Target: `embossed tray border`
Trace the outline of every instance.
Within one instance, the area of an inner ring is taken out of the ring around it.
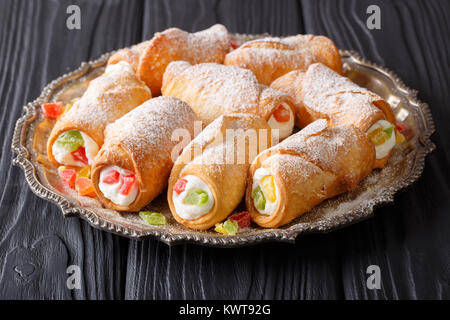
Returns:
[[[13,160],[13,164],[20,167],[24,170],[26,180],[32,190],[36,195],[59,205],[64,216],[77,216],[89,222],[93,227],[135,239],[152,238],[158,239],[170,245],[187,242],[220,247],[236,247],[271,241],[289,242],[294,243],[299,234],[322,233],[338,229],[371,217],[374,213],[374,208],[392,203],[396,192],[409,186],[419,178],[423,171],[426,155],[434,150],[435,146],[430,139],[435,129],[430,110],[428,105],[417,98],[418,91],[407,87],[399,77],[387,68],[375,64],[364,59],[356,51],[341,51],[341,57],[351,59],[363,66],[376,70],[392,81],[393,85],[407,98],[408,103],[416,107],[420,114],[420,119],[423,123],[424,130],[418,133],[419,141],[414,159],[413,168],[409,175],[394,185],[386,187],[376,197],[343,216],[339,216],[309,224],[296,224],[286,229],[271,229],[257,234],[213,237],[206,234],[191,233],[175,234],[162,230],[151,230],[141,231],[115,224],[98,217],[94,212],[89,209],[81,207],[70,202],[61,195],[47,188],[41,183],[36,175],[36,164],[30,160],[30,153],[25,144],[27,133],[28,124],[32,122],[36,116],[36,107],[45,101],[58,87],[87,73],[91,68],[95,68],[103,65],[112,53],[106,53],[94,61],[88,62],[83,62],[79,68],[52,81],[44,88],[40,96],[23,107],[24,115],[17,120],[12,141],[12,149],[16,156]],[[238,34],[234,36],[239,40],[244,41],[267,35],[254,36]]]

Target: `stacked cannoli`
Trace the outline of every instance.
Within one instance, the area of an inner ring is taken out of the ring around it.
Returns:
[[[130,66],[125,61],[115,65],[107,67],[103,75],[91,81],[86,91],[82,96],[70,109],[63,113],[54,126],[47,142],[47,152],[49,160],[56,166],[60,165],[83,166],[92,165],[94,158],[104,141],[104,130],[108,124],[113,122],[152,97],[151,92],[147,86],[138,80]]]
[[[266,120],[272,129],[277,129],[281,140],[291,134],[294,126],[294,105],[291,97],[283,92],[261,85],[251,71],[237,67],[208,63],[193,65],[183,61],[172,62],[168,67],[164,75],[162,90],[163,95],[177,97],[189,104],[204,123],[209,124],[221,115],[235,113],[246,113],[258,116]]]
[[[96,157],[92,166],[92,180],[98,197],[105,206],[122,211],[138,211],[156,197],[166,186],[174,161],[172,151],[180,142],[172,136],[176,130],[185,130],[192,138],[194,134],[194,122],[198,119],[189,106],[180,100],[169,97],[157,97],[146,102],[108,126],[105,132],[105,142]]]
[[[271,146],[271,133],[266,121],[256,116],[248,114],[232,114],[220,116],[203,130],[183,151],[175,163],[170,176],[167,196],[171,212],[177,221],[193,229],[207,229],[226,218],[236,207],[241,201],[245,192],[247,171],[253,159],[263,150]]]
[[[139,78],[145,82],[155,95],[160,94],[163,75],[168,64],[173,61],[182,60],[187,61],[193,64],[205,62],[210,62],[223,63],[225,56],[228,52],[230,47],[230,38],[227,30],[223,25],[217,24],[205,30],[194,33],[189,33],[177,28],[171,28],[160,33],[156,33],[153,38],[134,46],[129,49],[122,49],[109,58],[108,64],[114,64],[120,61],[126,61],[130,63]]]
[[[274,228],[285,224],[306,212],[324,200],[355,188],[372,170],[375,159],[375,150],[367,135],[358,128],[351,126],[340,126],[331,128],[323,118],[314,122],[302,130],[286,139],[277,145],[264,151],[256,157],[249,170],[246,197],[246,204],[254,222],[263,227]]]
[[[339,74],[322,64],[318,63],[311,65],[305,73],[298,70],[290,72],[272,83],[271,87],[285,92],[294,97],[296,113],[296,124],[301,128],[318,119],[328,119],[330,126],[355,126],[368,134],[376,149],[376,160],[373,167],[381,168],[385,165],[396,143],[396,135],[395,128],[396,120],[390,105],[378,95],[364,88],[360,87],[347,78]]]
[[[297,35],[281,39],[279,38],[267,38],[251,41],[246,43],[237,49],[227,54],[224,63],[226,65],[231,65],[251,70],[255,75],[261,84],[269,85],[276,79],[291,71],[296,70],[306,71],[310,64],[321,62],[342,75],[342,64],[340,55],[338,49],[330,39],[323,36],[305,35]]]
[[[301,35],[284,38],[267,38],[249,42],[236,49],[225,27],[216,25],[202,32],[190,33],[174,28],[156,34],[152,39],[127,49],[123,49],[111,56],[104,74],[91,81],[82,97],[58,117],[47,143],[48,159],[58,168],[61,178],[72,186],[76,178],[85,195],[96,196],[105,207],[121,211],[138,212],[167,188],[167,200],[174,219],[191,229],[205,230],[223,222],[240,204],[245,205],[253,222],[264,228],[276,228],[288,223],[326,199],[354,189],[375,168],[384,168],[396,143],[395,117],[388,103],[378,95],[357,85],[342,75],[342,64],[338,50],[331,40],[323,36]],[[295,124],[302,130],[293,134]]]

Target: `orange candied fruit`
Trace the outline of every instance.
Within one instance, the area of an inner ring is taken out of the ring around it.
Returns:
[[[91,179],[84,177],[77,177],[75,181],[75,189],[80,195],[85,196],[92,197],[96,197],[96,195],[94,187]]]

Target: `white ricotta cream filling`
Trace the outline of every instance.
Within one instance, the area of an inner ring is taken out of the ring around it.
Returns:
[[[184,191],[178,195],[174,189],[172,193],[172,198],[177,214],[182,218],[187,220],[191,220],[199,218],[204,215],[210,211],[214,204],[214,198],[212,193],[208,185],[204,181],[197,177],[193,175],[187,175],[181,178],[187,180]],[[201,205],[192,205],[183,203],[183,201],[190,190],[194,190],[197,189],[204,190],[208,196],[208,200],[205,204]]]
[[[131,68],[130,64],[125,61],[119,61],[118,63],[109,65],[106,68],[104,74],[106,76],[111,73],[119,72],[120,73],[125,73],[129,72],[134,73],[132,68]]]
[[[395,127],[394,128],[391,137],[388,139],[383,143],[379,145],[375,145],[376,155],[376,159],[381,159],[386,157],[394,146],[395,146],[396,142]],[[381,127],[384,130],[390,127],[391,127],[395,126],[389,122],[385,120],[380,120],[371,126],[367,132],[367,134]]]
[[[277,207],[280,200],[279,191],[275,179],[274,180],[275,192],[276,198],[275,202],[271,202],[265,193],[264,196],[266,201],[265,204],[265,209],[261,210],[255,207],[260,214],[268,215],[272,215]],[[271,175],[270,171],[265,168],[258,168],[255,172],[253,176],[252,194],[254,189],[258,187],[259,186],[263,191],[263,185],[262,187],[261,180],[266,176]]]
[[[278,122],[272,113],[268,121],[268,124],[271,129],[278,129],[279,131],[279,139],[283,139],[287,137],[292,133],[294,125],[294,116],[291,108],[286,103],[282,103],[283,107],[285,107],[289,112],[289,120],[285,122]]]
[[[70,151],[61,146],[57,143],[53,143],[52,147],[52,151],[53,155],[57,162],[64,165],[77,166],[83,167],[87,165],[74,158]],[[80,133],[84,141],[84,146],[86,154],[86,158],[88,159],[88,164],[91,165],[95,157],[99,150],[99,147],[95,141],[91,137],[84,133],[80,131]]]
[[[117,166],[108,166],[103,169],[100,173],[99,188],[105,197],[110,200],[115,204],[123,206],[127,206],[134,202],[138,194],[139,190],[137,180],[133,185],[128,195],[124,195],[119,193],[120,188],[123,182],[123,177],[127,175],[134,174],[133,172],[124,169]],[[109,173],[114,170],[119,172],[119,178],[117,183],[111,184],[102,182]]]

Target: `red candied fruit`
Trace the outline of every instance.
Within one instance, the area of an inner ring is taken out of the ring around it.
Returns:
[[[250,226],[251,217],[248,211],[242,211],[244,212],[233,214],[235,215],[230,216],[230,218],[228,219],[236,221],[238,224],[239,228],[245,228],[249,226]]]
[[[41,105],[44,115],[45,118],[52,119],[56,119],[62,112],[63,107],[63,103],[61,102],[56,102],[54,103],[46,103]]]
[[[290,120],[290,112],[282,105],[281,105],[277,107],[273,113],[274,117],[275,117],[276,121],[281,122],[286,122]]]
[[[174,191],[179,195],[183,192],[184,192],[186,185],[188,181],[185,179],[179,179],[175,184],[173,188]]]
[[[119,190],[119,193],[123,195],[128,195],[130,192],[134,184],[136,179],[134,174],[130,174],[123,177],[123,182]]]
[[[86,155],[85,148],[82,146],[76,150],[71,153],[72,155],[76,160],[81,162],[87,165],[89,164]]]
[[[120,174],[119,172],[115,170],[111,170],[106,176],[103,180],[104,183],[109,184],[114,184],[118,182],[119,180]]]

